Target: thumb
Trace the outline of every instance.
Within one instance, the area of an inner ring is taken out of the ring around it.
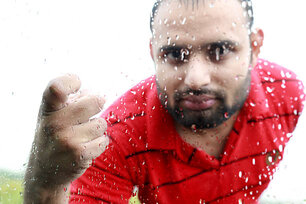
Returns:
[[[73,74],[69,74],[56,78],[49,82],[49,83],[43,94],[43,98],[41,106],[41,110],[44,112],[51,112],[56,111],[62,109],[65,105],[67,101],[69,94],[75,93],[76,92],[80,89],[81,83],[81,82],[78,76]]]

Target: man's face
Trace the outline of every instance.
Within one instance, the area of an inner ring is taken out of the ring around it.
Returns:
[[[152,56],[155,63],[156,69],[157,84],[160,98],[162,103],[178,123],[188,127],[194,126],[203,129],[216,127],[226,120],[234,113],[240,110],[247,96],[250,82],[250,72],[251,50],[250,41],[247,24],[247,19],[244,15],[245,11],[238,0],[225,0],[215,1],[213,0],[201,1],[197,4],[192,5],[192,1],[189,1],[188,5],[176,0],[164,0],[160,6],[154,21],[152,44]]]

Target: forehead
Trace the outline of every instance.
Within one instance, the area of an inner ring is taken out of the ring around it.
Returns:
[[[248,36],[247,19],[245,10],[239,0],[202,0],[196,1],[188,0],[190,1],[182,0],[164,0],[161,1],[154,20],[153,33],[156,39],[161,39],[164,37],[173,37],[178,36],[182,39],[192,38],[193,39],[201,39],[207,41],[219,39],[220,40],[227,38],[231,40],[237,41],[241,40],[241,36]]]

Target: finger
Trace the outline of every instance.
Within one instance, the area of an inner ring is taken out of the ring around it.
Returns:
[[[73,126],[69,131],[72,131],[72,135],[71,133],[66,134],[72,136],[71,140],[73,140],[73,142],[77,144],[86,143],[91,141],[99,137],[103,136],[104,132],[106,131],[107,125],[106,121],[102,118],[97,118],[85,123],[78,125]]]
[[[53,120],[58,122],[58,124],[62,126],[73,125],[77,125],[79,124],[88,122],[91,117],[99,113],[102,109],[105,102],[104,98],[99,96],[91,95],[87,96],[85,96],[80,98],[74,102],[68,104],[66,108],[59,111],[58,114],[53,116]]]
[[[82,156],[81,154],[82,159],[87,160],[91,160],[99,156],[104,152],[106,148],[109,143],[109,138],[106,136],[102,136],[104,137],[99,137],[94,140],[91,141],[84,144],[83,147]]]
[[[51,112],[59,110],[64,107],[67,100],[69,94],[74,93],[80,89],[81,83],[77,75],[72,74],[69,74],[62,76],[52,80],[48,85],[44,92],[43,97],[42,110],[46,112]]]
[[[68,97],[68,103],[77,102],[75,101],[82,97],[88,95],[90,95],[90,91],[86,89],[85,90],[81,90],[76,92],[77,93],[70,94]]]

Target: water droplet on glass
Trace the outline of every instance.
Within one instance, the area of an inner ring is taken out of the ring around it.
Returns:
[[[180,21],[180,22],[183,26],[186,22],[186,17],[184,17],[183,20]]]
[[[215,50],[216,60],[217,61],[221,60],[220,59],[220,53],[221,49],[219,48],[218,48]]]
[[[287,78],[291,78],[291,74],[288,72],[286,72],[286,76]]]
[[[240,170],[238,175],[240,179],[242,176],[242,171],[241,172]]]
[[[281,72],[281,76],[284,77],[285,77],[285,75],[282,69]]]
[[[266,88],[269,93],[272,93],[273,92],[275,88],[272,88],[268,87]]]
[[[170,45],[171,43],[171,37],[168,37],[167,40],[167,44]]]
[[[255,107],[257,105],[255,103],[251,102],[250,101],[250,106]]]
[[[240,4],[243,6],[241,7],[245,9],[247,5],[248,4],[244,1]]]
[[[159,23],[160,26],[162,24],[162,20],[160,18],[158,23]]]
[[[248,12],[248,16],[251,17],[253,16],[253,14],[251,9],[249,9]]]
[[[296,109],[293,111],[294,115],[298,115],[298,111]]]
[[[286,84],[284,83],[282,83],[281,86],[281,88],[285,89],[286,88]]]
[[[196,126],[194,123],[191,127],[192,131],[195,132],[197,131]]]
[[[279,151],[282,152],[283,150],[283,145],[279,145]]]

